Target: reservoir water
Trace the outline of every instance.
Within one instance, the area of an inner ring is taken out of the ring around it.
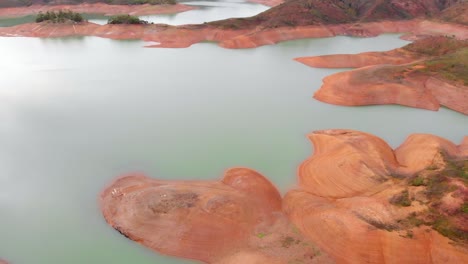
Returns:
[[[313,69],[291,60],[300,56],[392,49],[407,44],[395,35],[383,35],[375,38],[359,38],[341,37],[292,41],[248,50],[230,50],[221,48],[212,43],[201,43],[186,49],[147,49],[142,41],[116,41],[91,37],[54,39],[16,38],[0,38],[0,252],[0,256],[16,264],[94,264],[111,263],[115,264],[194,263],[189,261],[160,256],[120,235],[105,223],[98,208],[97,197],[104,186],[117,176],[132,172],[142,172],[155,178],[178,179],[218,179],[228,167],[245,166],[257,170],[272,180],[283,192],[294,186],[297,166],[313,151],[305,134],[318,129],[345,128],[361,130],[382,137],[395,148],[411,133],[432,133],[459,143],[468,130],[468,117],[444,108],[437,112],[397,106],[341,107],[318,102],[311,97],[320,86],[322,78],[339,70]]]
[[[172,25],[195,24],[236,17],[249,17],[255,15],[268,9],[269,7],[259,4],[248,2],[245,0],[224,0],[220,1],[216,0],[192,1],[178,1],[178,3],[184,4],[190,6],[196,7],[196,9],[185,12],[170,14],[140,16],[141,19],[154,23],[160,23]],[[34,22],[36,16],[32,15],[14,18],[0,18],[0,27],[12,26],[24,23],[29,23]],[[84,14],[83,17],[89,21],[98,24],[106,24],[109,17],[103,15],[89,14]]]

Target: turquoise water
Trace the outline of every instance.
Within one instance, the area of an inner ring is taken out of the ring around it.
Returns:
[[[314,130],[334,128],[349,128],[374,133],[396,147],[411,133],[430,133],[442,136],[459,143],[468,130],[468,117],[444,108],[438,112],[395,106],[343,107],[325,104],[312,99],[313,93],[320,87],[322,78],[339,70],[313,69],[293,61],[295,57],[321,54],[352,53],[374,50],[387,50],[407,44],[395,35],[384,35],[376,38],[358,38],[342,37],[294,41],[247,50],[228,50],[209,43],[198,44],[186,49],[146,49],[141,41],[116,41],[92,37],[58,39],[0,38],[0,193],[0,256],[16,264],[149,263],[194,263],[158,255],[123,237],[105,223],[97,206],[97,197],[104,186],[117,176],[131,172],[143,172],[153,177],[171,179],[218,179],[228,167],[245,166],[255,169],[267,176],[284,192],[294,186],[296,167],[313,151],[305,135]]]
[[[28,16],[13,18],[1,18],[0,16],[0,27],[6,27],[13,26],[26,23],[31,23],[35,21],[35,16],[30,15],[32,16]]]
[[[57,39],[0,38],[1,53],[0,70],[0,208],[2,214],[0,230],[0,255],[15,263],[53,264],[68,263],[189,263],[159,256],[126,239],[104,223],[97,205],[97,197],[102,188],[117,175],[138,171],[157,178],[186,179],[217,179],[226,168],[237,166],[251,167],[267,175],[283,192],[294,185],[296,168],[311,152],[311,147],[305,135],[313,130],[333,128],[352,128],[376,134],[397,147],[410,132],[436,133],[458,143],[468,130],[467,116],[445,109],[436,112],[396,106],[344,107],[325,104],[310,98],[325,76],[337,70],[308,68],[291,59],[298,56],[391,49],[406,44],[393,34],[367,39],[343,37],[285,42],[278,45],[246,50],[226,50],[209,43],[199,44],[187,49],[146,49],[140,41],[115,41],[97,38]]]

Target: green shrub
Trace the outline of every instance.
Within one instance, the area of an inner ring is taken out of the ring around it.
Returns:
[[[468,214],[468,202],[464,202],[466,203],[463,203],[460,209],[462,213]]]
[[[409,198],[409,194],[408,190],[405,190],[401,192],[401,193],[394,196],[390,199],[390,203],[396,205],[406,207],[411,206],[411,201]]]
[[[426,185],[424,180],[425,179],[419,176],[418,176],[414,178],[410,181],[410,185],[413,186],[417,186]]]
[[[113,16],[109,18],[107,23],[110,24],[148,24],[148,22],[144,20],[142,20],[135,16],[131,16],[127,14],[128,15],[119,15]]]
[[[73,12],[69,10],[65,11],[61,10],[57,12],[53,11],[48,11],[45,13],[39,12],[39,13],[36,17],[35,22],[38,23],[46,21],[49,21],[53,23],[64,23],[68,21],[70,21],[78,23],[85,21],[84,20],[81,14]]]
[[[465,231],[457,228],[449,219],[441,215],[432,223],[432,228],[437,231],[442,235],[449,238],[450,239],[456,241],[467,241],[468,239],[468,232]]]

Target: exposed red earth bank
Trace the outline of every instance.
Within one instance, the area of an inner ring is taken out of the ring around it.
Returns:
[[[54,37],[85,36],[92,36],[115,39],[138,39],[160,43],[150,47],[160,47],[183,48],[204,41],[217,41],[221,47],[234,49],[251,48],[273,44],[283,41],[306,38],[330,37],[339,35],[358,36],[364,37],[375,36],[384,33],[409,33],[431,35],[445,35],[447,31],[461,39],[468,38],[468,28],[460,25],[420,20],[412,21],[391,21],[375,22],[364,24],[349,24],[325,26],[314,26],[288,27],[258,30],[254,29],[241,29],[237,30],[225,29],[208,25],[188,25],[184,26],[152,25],[99,25],[91,23],[71,24],[31,23],[8,27],[0,28],[0,36],[7,37],[39,37],[43,38]]]
[[[441,105],[462,113],[468,116],[468,40],[458,40],[448,37],[430,37],[401,48],[386,52],[369,52],[358,54],[344,54],[297,58],[296,60],[312,67],[337,68],[359,68],[355,70],[337,73],[324,78],[322,87],[314,94],[314,98],[327,103],[350,106],[365,105],[396,104],[432,110],[438,110]]]
[[[156,180],[140,175],[132,175],[116,179],[101,195],[101,205],[104,217],[110,225],[127,237],[156,251],[170,255],[199,260],[208,263],[288,263],[297,260],[306,260],[310,263],[331,263],[330,259],[295,229],[281,212],[281,196],[275,187],[264,177],[253,170],[242,168],[228,169],[221,181],[170,181]]]
[[[0,259],[0,264],[7,264],[9,263],[4,260]]]
[[[271,7],[273,7],[281,4],[284,3],[284,0],[248,0],[248,2],[256,3]]]
[[[37,14],[41,12],[64,10],[70,10],[77,13],[98,14],[110,16],[110,15],[125,14],[135,15],[139,16],[142,15],[165,14],[177,13],[196,9],[195,7],[181,4],[169,5],[151,5],[147,4],[139,5],[112,5],[101,3],[82,3],[84,4],[68,5],[34,5],[23,7],[0,8],[0,17],[18,17]]]
[[[41,12],[65,10],[70,10],[77,13],[96,14],[104,15],[108,16],[122,14],[126,14],[138,16],[162,14],[169,14],[183,12],[198,8],[190,5],[178,4],[170,5],[172,4],[152,5],[148,4],[134,5],[122,5],[99,3],[97,3],[64,4],[43,5],[45,4],[35,4],[28,6],[22,6],[6,7],[0,8],[0,17],[18,17],[30,15],[35,15]],[[283,0],[248,0],[249,2],[261,4],[272,7],[280,4],[284,2]]]
[[[160,253],[200,260],[206,263],[449,263],[468,263],[468,257],[468,184],[468,136],[458,145],[436,136],[425,134],[412,134],[401,146],[394,150],[380,138],[366,133],[349,130],[323,130],[308,135],[314,146],[314,154],[302,163],[298,170],[298,187],[288,192],[282,200],[276,188],[264,177],[251,169],[239,168],[228,170],[220,181],[162,181],[139,175],[132,175],[117,179],[101,193],[101,208],[106,221],[125,236]]]
[[[468,25],[459,23],[464,21],[463,16],[455,12],[462,8],[450,9],[448,14],[458,19],[449,19],[442,16],[448,16],[446,11],[440,12],[443,8],[448,7],[456,1],[418,0],[412,4],[408,4],[404,1],[349,1],[289,0],[254,17],[222,20],[199,25],[172,26],[162,25],[140,25],[136,26],[120,25],[96,25],[91,23],[75,24],[26,24],[5,28],[0,28],[0,36],[29,37],[56,37],[79,36],[93,36],[116,39],[138,39],[160,43],[156,45],[148,45],[154,47],[172,47],[176,48],[185,47],[204,41],[213,41],[226,48],[252,48],[288,40],[308,38],[327,37],[342,35],[365,37],[370,37],[385,33],[407,33],[415,37],[422,35],[444,35],[448,32],[461,40],[468,38]],[[429,21],[424,17],[427,13],[434,16]],[[464,2],[455,6],[465,7],[468,3]]]
[[[284,198],[283,209],[290,219],[304,234],[332,256],[339,263],[466,263],[468,259],[468,248],[466,243],[454,243],[433,229],[422,223],[433,217],[444,218],[446,222],[458,223],[455,229],[460,228],[466,239],[468,223],[467,214],[445,209],[459,206],[468,201],[467,184],[466,180],[468,169],[467,137],[459,147],[444,139],[432,135],[418,134],[411,135],[401,146],[394,150],[381,139],[369,134],[346,130],[327,130],[313,133],[309,136],[314,146],[314,154],[301,165],[298,172],[300,189],[291,191]],[[456,187],[434,194],[436,188],[434,180],[441,180],[449,174],[446,168],[453,166],[447,158],[463,163],[460,174],[464,177],[445,179]],[[399,203],[398,198],[404,192],[407,196],[407,204]],[[421,183],[414,184],[415,177],[421,177]],[[437,212],[432,215],[428,211]]]
[[[413,62],[422,58],[412,52],[401,49],[396,49],[385,52],[367,52],[356,54],[341,54],[327,55],[308,57],[303,57],[295,58],[295,60],[311,67],[322,68],[359,68],[372,65],[386,64],[397,65]]]

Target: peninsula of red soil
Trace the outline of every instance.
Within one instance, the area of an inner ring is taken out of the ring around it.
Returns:
[[[350,106],[363,105],[397,104],[432,110],[438,110],[441,105],[462,113],[468,116],[468,40],[458,40],[448,37],[432,37],[417,41],[402,48],[386,52],[369,52],[358,54],[345,54],[297,58],[296,60],[312,67],[339,68],[359,68],[351,71],[341,72],[324,78],[322,87],[315,93],[314,98],[327,103]]]
[[[221,181],[170,181],[156,180],[140,175],[132,175],[117,179],[101,193],[101,205],[104,216],[108,223],[125,236],[156,251],[170,255],[199,260],[208,263],[290,263],[294,261],[307,261],[307,263],[331,263],[330,259],[297,231],[281,212],[281,197],[278,191],[268,180],[258,173],[249,169],[238,168],[227,171]]]
[[[162,181],[139,175],[133,175],[117,179],[101,193],[101,208],[107,222],[125,236],[160,253],[198,260],[208,263],[393,263],[468,263],[468,137],[458,146],[444,139],[432,135],[422,134],[411,135],[401,146],[394,150],[380,138],[369,134],[350,130],[327,130],[315,132],[309,135],[315,150],[312,156],[302,163],[298,171],[299,184],[297,189],[289,191],[283,200],[277,190],[265,177],[250,169],[240,168],[228,170],[220,181]]]
[[[466,263],[468,259],[468,166],[467,137],[462,145],[457,146],[446,140],[432,135],[416,134],[412,135],[394,151],[381,139],[369,134],[347,130],[328,130],[313,133],[309,136],[314,146],[314,154],[299,167],[299,189],[288,192],[283,200],[283,210],[300,231],[340,263]]]
[[[136,15],[137,16],[159,14],[167,14],[183,12],[195,9],[195,7],[181,4],[169,5],[151,5],[147,4],[141,5],[112,5],[101,3],[83,3],[85,4],[69,5],[34,5],[23,7],[0,8],[0,17],[18,17],[30,15],[35,15],[41,12],[65,10],[70,10],[77,13],[97,14],[109,16],[113,15],[124,14]]]
[[[9,263],[4,260],[0,259],[0,264],[7,264]]]

